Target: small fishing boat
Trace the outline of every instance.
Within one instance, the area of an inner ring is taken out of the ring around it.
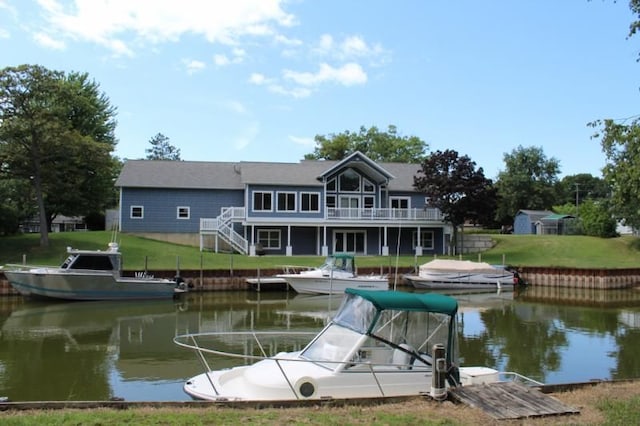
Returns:
[[[68,256],[60,267],[34,266],[10,264],[1,269],[13,288],[24,296],[68,300],[119,300],[172,298],[189,290],[186,284],[178,275],[174,279],[156,278],[144,272],[138,272],[133,276],[123,276],[121,268],[122,263],[121,254],[117,243],[109,243],[107,250],[82,250],[67,248]]]
[[[275,276],[284,279],[292,289],[301,294],[340,294],[344,293],[346,288],[353,288],[373,290],[388,290],[389,286],[389,281],[387,276],[383,275],[357,275],[355,265],[355,255],[348,253],[338,253],[328,257],[323,265],[313,269],[291,274],[279,274]]]
[[[185,392],[194,399],[216,401],[272,401],[346,399],[428,395],[438,399],[446,397],[448,387],[504,381],[516,378],[523,381],[528,380],[516,373],[502,373],[489,367],[459,367],[456,320],[458,308],[457,299],[441,294],[425,294],[394,291],[372,291],[348,288],[334,317],[323,329],[300,348],[290,351],[281,351],[288,343],[295,349],[293,333],[284,331],[264,332],[235,330],[231,332],[185,334],[173,338],[176,344],[196,351],[206,371],[189,379],[183,386]],[[208,366],[214,356],[223,363],[221,356],[239,358],[238,363],[246,364],[248,360],[257,361],[252,364],[214,370]],[[270,348],[278,352],[274,354],[266,353]],[[243,353],[231,352],[235,348]]]
[[[403,278],[416,288],[421,289],[492,289],[513,290],[515,284],[519,284],[519,278],[515,272],[503,267],[494,266],[484,262],[476,262],[464,260],[436,259],[419,266],[417,274],[405,274]]]

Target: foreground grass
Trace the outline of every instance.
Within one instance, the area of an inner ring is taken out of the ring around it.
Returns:
[[[638,248],[638,237],[622,237],[609,239],[581,236],[491,235],[496,244],[493,248],[483,253],[463,256],[467,259],[481,260],[494,264],[504,263],[516,266],[537,266],[583,268],[640,268],[640,252]],[[319,265],[323,259],[318,256],[264,256],[252,257],[236,254],[201,252],[197,247],[183,246],[121,234],[117,236],[124,258],[124,269],[139,270],[147,266],[149,270],[168,269],[194,270],[205,269],[262,269],[277,268],[282,265],[297,265],[312,266]],[[66,246],[82,249],[106,249],[112,233],[98,231],[92,232],[50,233],[50,246],[44,249],[39,246],[39,234],[30,234],[0,238],[0,265],[8,263],[22,263],[24,258],[29,264],[54,265],[61,264],[66,256]],[[430,260],[432,256],[417,257],[413,256],[360,256],[357,261],[359,267],[402,268],[414,267]]]
[[[139,408],[124,410],[98,409],[86,410],[34,411],[7,411],[0,413],[0,421],[4,425],[117,425],[219,425],[239,424],[254,425],[289,424],[298,425],[511,425],[635,425],[640,424],[640,381],[614,383],[604,383],[567,392],[557,393],[552,396],[570,406],[578,409],[580,413],[575,415],[542,417],[516,420],[495,420],[480,410],[462,405],[455,405],[450,402],[438,402],[424,398],[417,398],[403,403],[385,404],[366,406],[337,406],[321,405],[310,407],[253,409],[249,408],[227,408],[216,406],[204,408]]]

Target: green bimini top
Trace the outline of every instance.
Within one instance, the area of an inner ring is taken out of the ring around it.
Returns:
[[[425,294],[421,293],[412,293],[397,291],[377,291],[349,288],[344,291],[347,294],[357,295],[371,302],[379,311],[386,310],[396,310],[415,311],[434,312],[454,316],[457,312],[458,304],[456,299],[442,294],[432,293]]]

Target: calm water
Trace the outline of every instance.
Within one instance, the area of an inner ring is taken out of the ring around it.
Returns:
[[[0,298],[0,395],[15,401],[53,400],[103,400],[118,396],[130,401],[185,401],[189,399],[182,391],[182,384],[188,378],[203,371],[193,352],[176,346],[171,339],[177,334],[203,331],[266,330],[315,331],[322,327],[330,313],[339,307],[340,298],[298,296],[294,293],[223,292],[189,295],[181,301],[48,303],[28,301],[19,297]],[[485,365],[504,371],[515,371],[546,383],[560,383],[602,379],[639,378],[640,372],[640,291],[563,291],[533,288],[523,293],[456,295],[461,305],[459,317],[460,347],[464,365]]]

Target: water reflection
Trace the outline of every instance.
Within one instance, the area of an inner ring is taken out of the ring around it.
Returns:
[[[204,294],[190,294],[181,301],[46,303],[28,301],[18,297],[0,298],[0,395],[15,401],[42,400],[103,400],[118,396],[130,400],[188,400],[181,387],[185,379],[201,372],[202,367],[193,353],[173,344],[172,338],[178,334],[207,331],[269,330],[315,331],[321,328],[339,307],[341,296],[304,296],[291,293],[220,292]],[[531,288],[522,293],[454,294],[460,304],[459,322],[460,352],[466,365],[486,365],[506,371],[515,371],[547,383],[561,383],[600,379],[640,378],[640,292],[631,290],[610,292],[554,291],[548,288]]]

